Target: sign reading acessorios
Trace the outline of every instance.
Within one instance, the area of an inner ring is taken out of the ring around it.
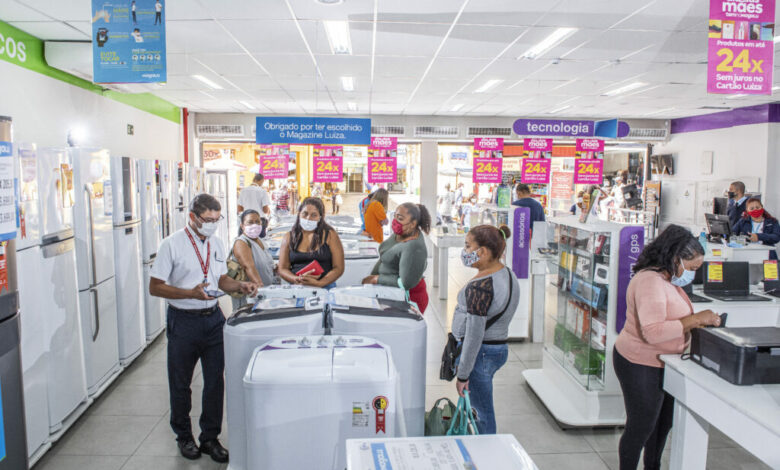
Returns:
[[[708,93],[729,94],[772,94],[774,43],[775,0],[710,0],[708,52],[708,80],[707,89]]]

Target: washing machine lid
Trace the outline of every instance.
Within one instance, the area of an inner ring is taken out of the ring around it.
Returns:
[[[347,308],[340,308],[338,305],[333,307],[334,316],[343,315],[356,315],[393,318],[408,319],[416,321],[424,321],[423,316],[406,301],[398,301],[386,299],[376,299],[379,307],[373,308],[350,306]]]
[[[392,377],[388,349],[378,343],[374,343],[345,348],[334,348],[333,353],[333,382],[344,383],[384,382]]]
[[[227,321],[228,326],[233,326],[249,322],[255,322],[294,318],[313,315],[322,316],[322,308],[325,302],[322,297],[297,298],[271,297],[261,299],[253,305],[248,305],[241,308],[235,312]]]
[[[293,348],[278,348],[267,345],[262,348],[258,348],[249,364],[245,377],[245,382],[256,384],[320,384],[332,382],[332,349],[307,347],[297,345]]]

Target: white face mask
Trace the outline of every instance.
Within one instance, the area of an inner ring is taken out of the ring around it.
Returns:
[[[218,222],[204,222],[198,230],[201,235],[208,237],[212,236],[218,229]]]
[[[315,231],[320,221],[301,218],[299,219],[301,228],[305,231]]]

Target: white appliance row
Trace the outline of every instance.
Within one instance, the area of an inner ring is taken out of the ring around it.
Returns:
[[[164,328],[163,301],[148,294],[149,273],[162,237],[177,229],[175,195],[186,186],[177,178],[175,162],[131,159],[127,157],[111,157],[107,150],[82,148],[60,149],[38,149],[33,145],[20,144],[17,148],[17,175],[20,200],[17,240],[18,268],[22,339],[22,356],[28,451],[32,464],[37,460]]]

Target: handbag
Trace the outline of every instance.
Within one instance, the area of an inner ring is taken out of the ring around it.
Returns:
[[[429,411],[425,415],[425,436],[444,436],[450,427],[452,419],[456,412],[456,406],[449,398],[444,397],[437,400]]]
[[[226,261],[227,269],[227,276],[237,281],[242,282],[247,281],[247,276],[245,268],[235,259],[232,248]],[[232,292],[228,293],[231,297],[240,298],[245,297],[246,294],[240,292]]]
[[[462,350],[462,345],[460,345],[458,340],[450,331],[445,345],[441,360],[440,375],[440,380],[452,381],[456,375],[456,362]],[[509,307],[513,293],[514,284],[510,270],[509,275],[509,294],[507,302],[503,310],[497,315],[490,319],[486,323],[485,332],[502,317]],[[508,267],[505,268],[509,271]]]
[[[454,414],[451,420],[451,423],[446,435],[464,436],[467,435],[477,435],[479,434],[473,409],[471,408],[469,391],[464,389],[464,396],[460,397]]]

